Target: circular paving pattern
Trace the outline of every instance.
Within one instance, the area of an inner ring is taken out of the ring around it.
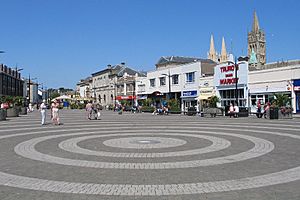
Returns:
[[[300,122],[281,122],[268,124],[263,126],[250,119],[239,119],[235,121],[214,119],[206,119],[202,121],[197,118],[187,118],[183,116],[168,116],[163,118],[146,114],[136,115],[118,115],[110,113],[100,121],[88,123],[82,119],[77,119],[78,113],[65,110],[65,125],[58,127],[49,125],[41,127],[24,128],[23,126],[38,119],[38,115],[31,114],[32,118],[20,119],[24,121],[0,131],[0,148],[8,157],[1,156],[1,163],[10,162],[18,156],[20,166],[16,172],[3,170],[5,165],[0,165],[0,185],[32,190],[62,193],[103,195],[114,196],[136,196],[185,195],[237,191],[289,183],[295,181],[300,182],[300,161],[296,159],[286,162],[280,155],[287,149],[294,150],[291,157],[296,158],[300,155],[299,148],[300,136],[297,131],[300,126]],[[39,173],[42,173],[43,169],[34,176],[26,174],[26,167],[44,165],[48,166],[46,170],[53,170],[59,174],[61,169],[67,167],[75,171],[80,169],[89,171],[93,174],[93,170],[103,170],[97,182],[64,180],[63,172],[55,178],[39,178]],[[114,174],[129,175],[135,173],[143,175],[157,173],[161,173],[161,179],[156,185],[151,176],[145,179],[143,184],[136,184],[139,177],[132,177],[126,181],[119,177],[110,178]],[[202,172],[212,173],[222,169],[225,173],[216,173],[205,181],[201,181]],[[278,165],[271,169],[267,169],[267,161],[273,161]],[[187,168],[193,171],[194,177],[186,177],[189,171],[182,171]],[[154,125],[162,127],[160,131],[150,131]],[[115,117],[119,120],[118,127],[112,125]],[[169,121],[162,124],[161,119]],[[178,174],[178,178],[174,177],[174,173]],[[233,123],[228,127],[228,122]],[[234,174],[231,168],[236,170]],[[12,123],[9,121],[2,124]],[[105,176],[105,173],[112,175]],[[15,133],[10,133],[12,129]],[[135,116],[134,120],[130,120]]]
[[[174,147],[186,144],[186,141],[179,139],[172,138],[152,137],[131,137],[127,138],[120,138],[107,140],[103,142],[104,145],[117,148],[125,148],[144,149],[161,148],[165,148]]]
[[[190,150],[172,152],[156,153],[124,153],[120,152],[116,153],[112,152],[96,151],[91,150],[82,148],[78,146],[78,143],[84,140],[92,139],[102,137],[104,136],[94,135],[92,136],[86,136],[74,138],[62,141],[59,145],[60,148],[66,151],[82,154],[89,155],[103,156],[114,157],[135,157],[139,158],[144,157],[148,158],[153,157],[163,157],[180,156],[184,156],[197,154],[201,154],[215,151],[219,151],[225,149],[231,145],[230,141],[224,139],[211,136],[203,135],[189,135],[191,136],[208,140],[212,142],[211,145],[203,148]],[[144,136],[144,140],[138,140],[135,138],[131,138],[131,142],[130,140],[129,143],[134,143],[138,141],[148,141],[152,141],[153,137],[148,137],[148,140]],[[164,140],[174,140],[171,138],[164,138]],[[121,146],[118,148],[125,148],[127,147]],[[153,140],[159,142],[160,140]],[[108,141],[107,139],[104,143]],[[156,144],[158,143],[153,143]]]

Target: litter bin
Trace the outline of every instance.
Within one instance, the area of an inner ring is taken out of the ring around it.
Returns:
[[[189,107],[188,110],[187,115],[189,116],[196,115],[197,112],[195,107]]]
[[[277,107],[273,108],[275,107],[270,107],[270,119],[278,119],[278,113],[279,109]]]
[[[239,107],[239,117],[248,117],[249,116],[249,112],[247,107]]]

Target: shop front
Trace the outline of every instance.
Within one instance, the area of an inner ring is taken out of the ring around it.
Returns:
[[[117,96],[116,99],[118,102],[121,102],[121,104],[125,104],[129,106],[133,106],[135,104],[136,96],[130,95],[125,96],[127,95],[123,96]]]
[[[294,84],[293,82],[294,88],[293,88],[294,90],[296,99],[295,97],[295,107],[296,113],[300,113],[300,79],[296,80],[294,80]]]
[[[198,113],[199,109],[199,107],[197,99],[198,99],[198,94],[197,90],[190,90],[188,91],[182,91],[181,98],[181,111],[185,113],[186,111],[187,113],[190,108],[195,108],[195,109]]]
[[[244,62],[238,63],[237,67],[231,62],[227,63],[218,64],[215,68],[214,79],[214,83],[216,91],[216,95],[220,98],[219,106],[226,108],[230,105],[230,103],[234,104],[238,103],[238,107],[249,107],[248,100],[248,63]]]
[[[215,91],[213,87],[201,87],[199,91],[198,101],[199,103],[199,111],[203,111],[203,108],[209,107],[209,98],[213,96],[215,96]]]

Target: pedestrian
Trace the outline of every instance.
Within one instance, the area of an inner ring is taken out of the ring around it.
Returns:
[[[87,119],[91,120],[92,110],[93,112],[93,106],[90,100],[86,105]]]
[[[269,110],[271,105],[270,106],[270,102],[267,102],[267,104],[265,108],[264,109],[264,113],[263,111],[264,118],[267,118],[267,114]]]
[[[230,107],[229,108],[228,113],[231,119],[232,116],[234,116],[234,108],[232,103],[230,103]]]
[[[100,119],[101,115],[101,111],[100,113],[101,107],[99,103],[97,103],[95,107],[96,107],[97,115],[97,119]]]
[[[234,117],[237,118],[238,118],[239,114],[239,108],[237,104],[235,104],[234,109]]]
[[[54,125],[60,125],[59,110],[59,102],[58,104],[57,100],[54,100],[52,104],[51,103],[52,115],[52,121]]]
[[[257,118],[261,118],[263,114],[262,115],[261,104],[260,100],[258,100],[257,105],[257,114],[256,112]]]
[[[47,102],[44,100],[43,101],[39,108],[41,113],[41,118],[42,116],[41,123],[42,125],[46,125],[45,120],[46,122],[46,109],[47,107],[45,103]]]

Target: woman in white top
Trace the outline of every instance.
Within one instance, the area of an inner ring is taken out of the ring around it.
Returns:
[[[239,113],[239,109],[238,105],[235,104],[234,109],[234,117],[236,117],[237,118]]]
[[[234,114],[234,108],[232,103],[230,103],[230,105],[228,113],[230,117],[231,118]]]
[[[51,105],[52,113],[52,118],[53,124],[58,125],[60,125],[59,118],[59,104],[55,99],[54,101]]]

